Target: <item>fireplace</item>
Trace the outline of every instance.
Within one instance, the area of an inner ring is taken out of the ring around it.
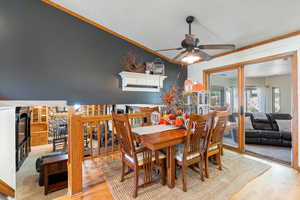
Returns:
[[[17,107],[16,110],[16,169],[19,170],[19,169],[27,157],[31,150],[30,147],[30,112],[28,107]]]

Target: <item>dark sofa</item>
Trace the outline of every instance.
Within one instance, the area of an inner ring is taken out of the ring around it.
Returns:
[[[250,118],[251,124],[252,124],[252,128],[245,126],[245,143],[248,144],[262,144],[267,145],[282,146],[291,147],[292,144],[291,139],[291,131],[281,130],[280,131],[279,122],[283,120],[287,120],[288,124],[292,118],[290,114],[274,113],[269,113],[265,114],[265,118],[257,118],[251,113],[246,113],[246,118]]]

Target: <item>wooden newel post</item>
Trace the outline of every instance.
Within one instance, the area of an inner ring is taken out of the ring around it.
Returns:
[[[81,120],[80,122],[81,117],[77,115],[74,114],[71,109],[71,111],[69,111],[69,119],[68,150],[68,194],[71,196],[82,192],[82,174],[83,154],[83,127],[81,127]]]

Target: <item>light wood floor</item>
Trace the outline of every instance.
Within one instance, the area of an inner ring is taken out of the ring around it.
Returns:
[[[263,160],[249,156],[245,155],[245,156],[270,164],[272,168],[246,185],[243,189],[234,195],[230,200],[256,200],[260,199],[271,200],[300,200],[300,173],[297,171],[289,167],[276,163],[269,161]]]
[[[247,184],[244,188],[233,196],[230,200],[258,200],[262,199],[269,200],[300,200],[300,173],[293,169],[286,166],[269,161],[259,159],[251,156],[245,155],[250,158],[255,159],[269,164],[273,167],[263,174]],[[103,177],[103,173],[97,168],[93,167],[95,163],[89,161],[85,163],[86,169],[84,179],[84,192],[76,197],[71,198],[66,196],[59,198],[59,200],[99,200],[112,200],[113,198],[108,187]],[[95,175],[98,178],[94,179]],[[90,177],[93,175],[93,178]]]

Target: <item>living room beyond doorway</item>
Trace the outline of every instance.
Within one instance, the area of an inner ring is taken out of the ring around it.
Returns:
[[[223,109],[226,109],[232,113],[229,119],[230,125],[228,130],[224,133],[223,144],[225,148],[239,152],[245,152],[252,155],[277,161],[288,165],[297,169],[298,159],[298,75],[297,52],[294,51],[255,59],[228,65],[220,66],[203,70],[204,87],[210,91],[210,106]]]
[[[244,66],[245,88],[244,92],[245,112],[245,118],[244,123],[245,131],[245,151],[288,164],[290,165],[292,160],[292,153],[291,149],[292,145],[291,122],[292,118],[291,105],[292,105],[291,72],[291,61],[290,56],[278,59],[254,64],[246,65]]]

